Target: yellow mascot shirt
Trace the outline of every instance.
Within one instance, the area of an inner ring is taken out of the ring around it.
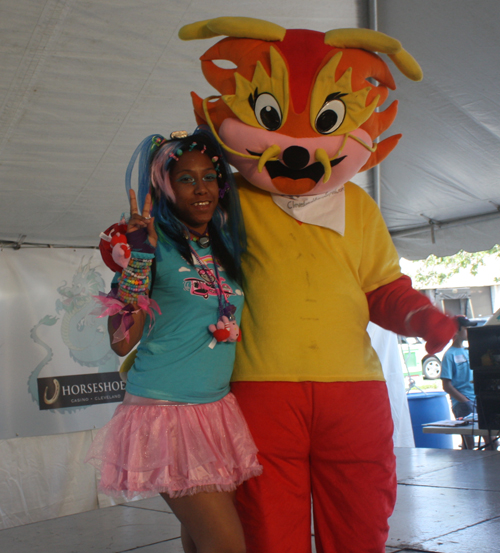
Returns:
[[[353,183],[345,184],[346,221],[344,237],[332,230],[311,224],[302,224],[288,215],[273,202],[271,195],[250,185],[237,175],[241,203],[248,239],[248,250],[243,259],[245,302],[241,323],[242,341],[238,344],[233,381],[353,381],[384,380],[381,366],[366,331],[369,315],[366,293],[395,280],[401,276],[397,253],[377,205],[363,190]]]

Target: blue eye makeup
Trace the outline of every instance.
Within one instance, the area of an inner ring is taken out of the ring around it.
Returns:
[[[175,181],[181,184],[189,184],[195,186],[196,184],[196,179],[192,176],[189,174],[179,176]],[[203,181],[206,182],[214,182],[217,178],[216,172],[212,173],[210,172],[203,176]]]
[[[195,184],[195,179],[191,176],[187,174],[185,175],[183,175],[177,178],[177,182],[181,183],[182,184]]]

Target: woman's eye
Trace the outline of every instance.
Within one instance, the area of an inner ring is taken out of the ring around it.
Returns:
[[[188,175],[183,175],[185,176],[181,176],[178,180],[179,183],[184,184],[194,184],[195,181],[194,181],[193,177],[192,177]]]
[[[217,177],[215,173],[211,173],[204,176],[203,180],[207,182],[211,182],[215,180],[216,180]]]

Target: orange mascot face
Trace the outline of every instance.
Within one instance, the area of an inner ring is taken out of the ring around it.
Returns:
[[[378,51],[388,54],[403,73],[413,80],[421,79],[420,67],[398,41],[380,33],[364,29],[341,29],[323,33],[306,30],[289,30],[261,20],[228,17],[215,19],[186,26],[180,32],[180,37],[186,40],[224,35],[228,37],[217,43],[201,57],[203,72],[208,82],[221,93],[203,100],[193,92],[193,100],[198,124],[208,124],[227,152],[230,163],[254,186],[280,195],[317,195],[339,188],[359,172],[370,168],[382,161],[396,145],[401,135],[392,136],[377,144],[374,140],[391,125],[397,113],[396,101],[383,112],[374,111],[387,99],[389,89],[395,89],[394,80],[385,62],[374,52]],[[226,70],[215,63],[221,60],[231,61],[236,67]]]

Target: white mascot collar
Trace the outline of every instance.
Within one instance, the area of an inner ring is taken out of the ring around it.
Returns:
[[[345,231],[345,190],[343,186],[342,187],[322,194],[314,195],[305,195],[295,196],[271,194],[274,203],[289,215],[300,222],[311,224],[331,229],[343,236]]]

